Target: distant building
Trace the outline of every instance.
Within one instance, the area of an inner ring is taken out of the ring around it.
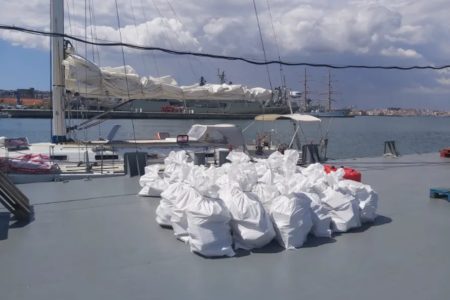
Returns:
[[[49,100],[33,98],[21,98],[21,103],[19,108],[22,107],[44,107],[48,106],[49,102]],[[0,105],[4,107],[16,107],[17,103],[17,99],[14,97],[0,97]]]
[[[21,98],[35,98],[35,90],[34,88],[30,88],[28,89],[17,89],[16,92]]]

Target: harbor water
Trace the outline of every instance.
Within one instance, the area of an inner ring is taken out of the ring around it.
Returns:
[[[385,140],[394,140],[400,154],[406,154],[436,152],[441,148],[450,147],[450,118],[440,117],[356,117],[354,118],[335,118],[323,119],[320,124],[302,124],[299,130],[302,143],[317,143],[321,137],[329,138],[328,157],[335,159],[379,156],[383,154]],[[76,137],[82,140],[105,138],[113,126],[117,124],[121,126],[115,139],[151,139],[156,132],[168,132],[171,136],[186,133],[192,124],[209,124],[232,123],[245,129],[244,134],[248,143],[253,143],[258,133],[265,132],[271,136],[274,143],[289,143],[293,133],[293,127],[290,121],[265,122],[248,120],[145,120],[107,120],[100,125],[82,131],[78,131]],[[0,120],[0,136],[13,137],[27,136],[30,142],[50,141],[51,119],[21,119],[9,118]]]

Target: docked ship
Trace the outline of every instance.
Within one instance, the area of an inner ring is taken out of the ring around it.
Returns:
[[[73,108],[82,103],[82,109],[92,109],[101,110],[113,108],[118,111],[126,111],[136,113],[155,113],[162,114],[166,113],[172,117],[178,115],[184,119],[188,115],[211,115],[227,117],[235,116],[252,118],[257,115],[270,113],[281,114],[292,113],[291,108],[296,111],[299,107],[294,104],[290,108],[289,99],[285,96],[288,94],[284,88],[276,88],[272,90],[259,87],[250,88],[244,85],[238,84],[226,83],[225,74],[219,72],[220,84],[207,84],[202,77],[200,82],[189,86],[179,86],[175,79],[170,76],[157,77],[140,77],[130,66],[111,68],[112,67],[100,68],[82,57],[73,53],[68,48],[68,53],[63,63],[66,69],[65,77],[66,89],[70,91],[69,102],[75,105],[69,105]],[[86,73],[90,74],[88,78],[84,78]],[[97,95],[92,99],[90,95]]]
[[[321,118],[322,117],[352,117],[350,109],[344,109],[323,110],[319,109],[313,110],[311,110],[307,113],[310,115]]]
[[[328,72],[328,89],[326,93],[327,97],[325,105],[320,104],[314,104],[312,99],[309,97],[310,93],[308,90],[306,69],[305,68],[304,88],[303,92],[291,92],[291,97],[298,98],[301,103],[299,110],[302,113],[311,115],[320,118],[333,117],[331,118],[342,117],[353,117],[351,114],[351,109],[347,108],[336,109],[332,108],[332,102],[334,102],[333,95],[335,92],[333,91],[332,84],[331,74],[332,73]]]

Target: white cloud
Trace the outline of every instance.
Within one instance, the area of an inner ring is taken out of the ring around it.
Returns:
[[[446,69],[439,70],[434,74],[436,74],[433,79],[434,79],[436,85],[436,89],[437,88],[441,90],[447,91],[450,96],[450,69],[448,68]]]
[[[284,0],[269,0],[278,43],[283,55],[292,55],[322,53],[344,53],[396,56],[419,57],[416,45],[423,45],[430,41],[430,33],[436,27],[441,27],[446,23],[427,15],[427,10],[438,13],[442,7],[434,4],[419,4],[407,1],[353,1],[349,0],[337,2],[329,0],[304,1]],[[141,44],[172,48],[195,50],[201,49],[206,52],[229,53],[236,55],[261,53],[253,5],[237,0],[218,3],[205,0],[188,1],[179,3],[155,0],[131,0],[129,1],[118,1],[123,40]],[[0,12],[0,18],[3,23],[29,27],[37,29],[47,29],[49,24],[48,5],[40,0],[18,0],[7,2]],[[88,24],[96,28],[99,37],[118,40],[115,11],[115,2],[111,0],[99,1],[88,0],[93,4],[92,12],[95,16],[96,26],[89,24],[95,20],[87,20]],[[66,32],[84,36],[85,11],[83,3],[72,1],[65,1],[66,13]],[[269,52],[275,50],[275,39],[266,2],[257,3],[264,39]],[[48,48],[38,37],[0,33],[0,38],[27,46]],[[435,40],[439,45],[434,49],[445,49],[445,43]],[[398,49],[395,55],[391,49]],[[428,58],[426,53],[420,53]]]
[[[36,36],[38,35],[31,36],[25,33],[12,31],[0,31],[0,39],[8,41],[15,46],[21,46],[25,48],[49,49],[50,42],[49,38],[41,36]]]
[[[188,31],[184,29],[183,25],[178,21],[174,19],[156,18],[152,20],[135,26],[133,25],[126,25],[120,29],[122,40],[125,43],[135,44],[143,46],[151,46],[175,49],[189,49],[197,51],[201,50],[198,40]],[[92,32],[95,32],[97,39],[108,41],[120,41],[120,35],[118,30],[110,26],[96,26],[92,28]],[[89,27],[87,32],[91,33],[91,28]],[[80,28],[79,30],[80,34],[82,31]]]
[[[257,42],[257,32],[249,29],[248,22],[245,22],[241,19],[231,17],[227,18],[214,18],[209,20],[202,29],[204,34],[200,37],[205,47],[205,51],[210,52],[219,53],[227,55],[253,55],[261,53],[261,49]]]
[[[380,53],[385,56],[392,57],[414,58],[420,58],[423,56],[415,51],[416,50],[410,49],[406,49],[400,48],[388,47],[390,48],[382,49]]]
[[[450,85],[448,86],[428,86],[422,85],[418,84],[420,85],[409,87],[403,89],[403,92],[414,95],[440,95],[447,96],[447,100],[448,99],[448,95],[450,92]]]
[[[329,7],[306,5],[299,5],[282,16],[276,24],[276,28],[280,35],[280,42],[284,49],[288,51],[309,51],[361,53],[369,53],[386,43],[387,37],[401,27],[402,19],[401,14],[379,5],[360,5],[351,7],[343,6],[345,7],[330,9]]]
[[[448,13],[450,6],[448,0],[417,1],[407,0],[269,0],[276,36],[273,31],[267,1],[256,1],[266,50],[270,60],[276,58],[278,45],[283,60],[343,64],[415,64],[419,63],[441,65],[449,63],[450,52],[448,22]],[[233,0],[222,1],[200,0],[190,1],[144,0],[118,0],[122,37],[125,42],[142,45],[184,50],[199,51],[261,59],[262,53],[254,10],[251,1]],[[1,3],[0,23],[44,30],[49,29],[49,0],[14,0]],[[114,0],[87,0],[93,5],[92,12],[95,16],[95,21],[88,18],[87,34],[90,39],[91,31],[96,33],[98,40],[119,41],[119,35]],[[398,94],[409,86],[414,86],[414,93],[436,93],[443,96],[448,89],[449,75],[424,71],[417,73],[416,81],[404,75],[386,72],[384,78],[391,76],[396,82]],[[179,81],[190,82],[195,78],[187,68],[192,69],[199,74],[217,72],[211,61],[198,59],[198,63],[187,66],[177,62],[187,58],[171,58],[156,62],[162,71],[175,75]],[[64,0],[66,8],[65,28],[67,33],[85,37],[85,17],[84,1]],[[0,38],[12,44],[48,50],[48,38],[8,31],[0,31]],[[106,66],[120,64],[118,48],[99,48],[103,53],[101,63]],[[127,61],[136,69],[143,68],[134,54],[144,52],[127,50]],[[372,87],[383,81],[374,77],[367,79],[367,86]],[[353,77],[359,70],[341,71],[342,76]],[[291,71],[292,78],[286,78],[298,85],[298,72]],[[169,59],[175,60],[174,69],[163,69]],[[233,67],[249,70],[249,65],[236,63]],[[263,78],[246,73],[243,79]],[[80,51],[84,53],[84,46],[76,44]],[[267,82],[258,79],[260,85],[267,86]],[[215,61],[221,68],[225,61]],[[414,82],[421,82],[423,86],[417,88]],[[358,98],[356,89],[351,94]],[[368,92],[361,89],[362,96]],[[155,53],[144,53],[149,57]]]
[[[449,86],[450,88],[450,78],[448,77],[439,77],[438,79],[437,77],[437,82],[442,85],[447,86]]]

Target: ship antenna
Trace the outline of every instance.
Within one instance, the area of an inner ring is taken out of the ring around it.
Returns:
[[[225,72],[226,71],[222,70],[222,73],[220,69],[218,69],[218,76],[220,84],[222,84],[226,83],[226,77]]]

